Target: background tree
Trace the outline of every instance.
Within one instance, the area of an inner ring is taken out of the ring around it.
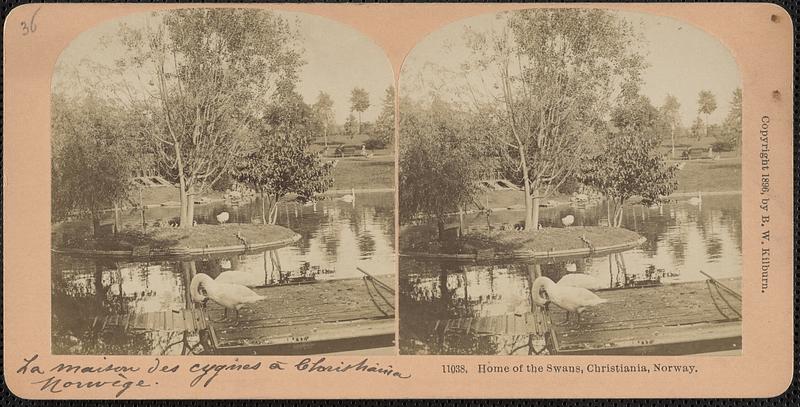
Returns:
[[[442,239],[446,214],[457,210],[474,201],[479,192],[476,182],[487,172],[483,166],[485,158],[473,133],[467,130],[469,119],[440,100],[434,100],[429,107],[423,108],[417,103],[404,99],[401,110],[399,168],[399,183],[400,219],[403,224],[420,217],[435,219],[437,225],[439,238]]]
[[[370,106],[369,95],[367,91],[360,87],[356,87],[352,90],[350,99],[351,105],[351,111],[358,112],[358,125],[356,130],[356,134],[361,134],[362,113]]]
[[[734,143],[737,147],[741,147],[742,131],[742,93],[741,88],[737,88],[733,93],[729,108],[729,112],[724,121],[722,131],[726,139],[726,141]]]
[[[602,10],[554,9],[535,9],[510,12],[506,16],[504,26],[497,30],[483,32],[467,31],[465,40],[473,52],[471,58],[462,65],[462,75],[466,78],[476,117],[485,117],[489,144],[503,160],[506,174],[522,184],[525,192],[525,229],[537,229],[539,201],[557,190],[562,183],[577,172],[579,163],[588,152],[596,129],[610,109],[610,102],[625,84],[637,82],[643,65],[642,58],[634,49],[636,42],[629,24],[621,18]]]
[[[390,86],[386,89],[384,98],[382,102],[382,108],[375,124],[378,138],[386,144],[390,144],[394,138],[395,126],[395,88]]]
[[[261,219],[263,223],[275,224],[277,220],[277,205],[280,199],[288,194],[293,193],[304,199],[310,199],[317,193],[322,193],[334,183],[331,176],[332,162],[323,163],[318,154],[308,151],[312,141],[313,115],[312,108],[304,103],[301,96],[293,91],[280,96],[267,110],[262,123],[258,148],[237,159],[232,174],[238,182],[251,186],[259,193],[261,204]]]
[[[661,141],[653,130],[658,120],[658,110],[652,106],[646,97],[637,95],[624,100],[620,106],[613,111],[611,121],[613,128],[606,132],[601,149],[588,163],[583,175],[583,182],[604,194],[607,200],[607,214],[610,226],[621,227],[623,206],[633,196],[640,196],[643,204],[647,205],[658,202],[661,198],[673,192],[677,185],[675,178],[675,168],[667,163],[658,151]]]
[[[133,187],[131,179],[139,155],[133,141],[133,136],[127,112],[103,100],[93,97],[74,99],[55,94],[52,104],[52,136],[53,140],[52,177],[52,215],[54,220],[60,220],[74,214],[87,216],[91,219],[93,235],[98,233],[101,210],[124,203]]]
[[[324,139],[324,144],[327,149],[328,142],[328,132],[334,121],[333,101],[330,95],[322,91],[320,91],[316,101],[313,106],[314,113],[318,121],[322,127]]]
[[[116,64],[123,82],[115,91],[128,95],[133,107],[147,122],[142,128],[164,174],[179,184],[181,205],[180,227],[191,227],[194,215],[194,197],[228,171],[233,163],[232,157],[241,152],[253,130],[252,124],[264,110],[278,83],[282,81],[296,82],[296,72],[302,62],[288,25],[284,20],[268,12],[240,9],[206,9],[197,8],[165,11],[154,15],[161,24],[149,24],[144,28],[125,27],[121,29],[125,54]],[[143,77],[147,84],[137,88],[126,79]]]
[[[693,122],[691,127],[690,128],[689,132],[691,136],[699,140],[703,135],[704,133],[704,124],[702,119],[698,116]]]
[[[358,126],[356,118],[353,114],[349,114],[344,124],[343,129],[344,133],[352,139],[358,132]]]
[[[702,90],[698,95],[698,114],[706,114],[706,119],[704,122],[704,133],[707,138],[708,132],[709,118],[710,114],[716,110],[717,106],[716,98],[714,94],[710,91],[706,90]]]
[[[677,129],[681,126],[680,109],[680,104],[677,98],[673,95],[667,94],[663,104],[660,109],[661,116],[668,127],[671,143],[671,158],[675,159],[675,136]]]

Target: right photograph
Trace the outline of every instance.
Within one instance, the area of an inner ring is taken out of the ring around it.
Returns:
[[[534,355],[740,355],[742,351],[742,197],[741,193],[742,87],[737,63],[725,45],[708,33],[681,21],[651,14],[595,9],[524,9],[483,15],[455,22],[425,37],[405,59],[399,82],[399,348],[401,354]]]

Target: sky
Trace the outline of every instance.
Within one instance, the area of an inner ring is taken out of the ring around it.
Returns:
[[[741,86],[740,75],[733,56],[723,44],[707,33],[689,24],[671,18],[642,13],[612,11],[630,22],[635,32],[641,37],[640,50],[650,66],[643,72],[643,92],[655,106],[661,106],[667,94],[675,95],[681,104],[680,114],[683,125],[689,126],[697,116],[697,105],[698,93],[702,90],[709,90],[716,95],[718,108],[709,118],[711,123],[720,123],[728,113],[730,100],[735,89]],[[466,56],[466,49],[460,46],[460,39],[466,27],[481,30],[500,23],[492,13],[459,21],[446,26],[423,39],[408,55],[401,71],[400,94],[412,95],[427,87],[419,85],[419,71],[430,76],[432,66],[455,69]]]
[[[379,115],[386,88],[392,85],[394,76],[390,63],[383,50],[366,36],[348,26],[326,18],[304,13],[273,11],[284,18],[300,33],[306,64],[302,67],[298,89],[306,102],[313,105],[320,91],[330,94],[334,102],[335,120],[342,124],[350,113],[350,92],[355,87],[363,87],[370,95],[370,106],[362,115],[363,121],[373,121]],[[119,48],[103,46],[103,38],[113,38],[121,22],[135,27],[144,23],[150,13],[137,13],[126,17],[110,21],[86,31],[74,39],[59,57],[53,79],[54,85],[62,82],[59,75],[70,71],[84,60],[110,64],[122,54]]]

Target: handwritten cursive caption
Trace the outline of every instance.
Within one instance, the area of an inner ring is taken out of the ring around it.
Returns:
[[[262,371],[281,372],[291,371],[312,374],[337,374],[348,373],[378,375],[394,379],[410,379],[411,375],[397,370],[391,365],[382,365],[365,358],[355,363],[329,361],[326,357],[303,358],[298,361],[264,360],[243,362],[236,358],[230,363],[203,363],[167,364],[157,357],[142,365],[115,364],[103,356],[103,362],[98,364],[70,364],[57,361],[45,365],[40,362],[38,353],[24,359],[16,373],[30,379],[30,384],[43,393],[56,394],[66,392],[111,391],[116,399],[132,389],[145,389],[159,385],[159,378],[177,374],[181,372],[189,372],[191,378],[187,385],[191,388],[207,388],[221,375],[246,374]]]

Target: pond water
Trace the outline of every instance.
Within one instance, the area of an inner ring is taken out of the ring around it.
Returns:
[[[317,279],[361,278],[357,266],[373,275],[394,274],[394,202],[392,193],[364,193],[358,195],[352,204],[335,198],[323,200],[314,205],[306,206],[292,202],[279,205],[278,224],[290,228],[302,236],[294,245],[273,251],[231,256],[189,259],[181,261],[123,262],[75,258],[53,255],[52,267],[53,351],[57,354],[181,354],[184,333],[148,332],[129,332],[125,335],[113,330],[99,333],[89,329],[95,318],[109,315],[181,310],[192,307],[186,288],[193,273],[202,272],[214,276],[231,271],[254,286],[276,281],[279,269],[284,273],[310,268],[320,270]],[[195,207],[198,223],[212,223],[216,214],[224,210],[231,214],[230,222],[246,222],[258,216],[256,202],[248,204],[233,206],[220,203]],[[171,218],[178,214],[177,208],[154,208],[145,212],[148,219]],[[132,211],[123,215],[122,222],[135,224],[141,215]],[[198,338],[191,333],[186,339],[190,343],[196,343]]]
[[[701,205],[692,205],[684,200],[653,208],[638,205],[625,208],[623,226],[645,236],[648,240],[638,248],[616,255],[523,263],[482,265],[414,259],[400,257],[400,349],[402,354],[491,354],[528,353],[528,338],[494,335],[443,334],[434,332],[436,321],[469,317],[480,317],[529,312],[533,307],[530,288],[537,275],[544,275],[557,282],[566,275],[571,274],[598,288],[624,287],[658,281],[665,283],[704,280],[701,270],[716,278],[740,277],[742,264],[741,194],[704,196]],[[560,220],[567,215],[575,216],[574,226],[604,224],[606,211],[603,205],[582,209],[566,206],[541,209],[541,224],[546,227],[563,227]],[[483,214],[465,216],[465,227],[512,225],[524,219],[521,211],[495,211],[487,217]],[[539,350],[544,344],[536,342],[532,347]]]

